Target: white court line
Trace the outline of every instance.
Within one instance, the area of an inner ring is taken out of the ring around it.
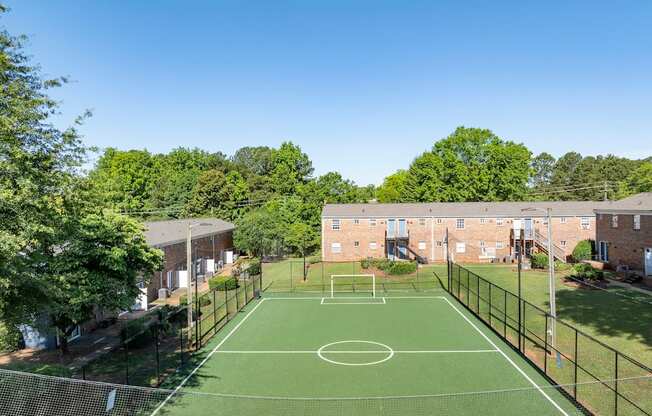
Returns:
[[[466,316],[448,299],[444,298],[445,301],[468,323],[484,338],[522,375],[527,380],[557,409],[565,416],[570,416],[547,394],[511,359],[486,335]]]
[[[319,351],[307,350],[218,350],[216,354],[317,354]],[[498,353],[500,350],[394,350],[394,354],[433,354],[476,353]],[[368,353],[377,354],[388,354],[390,350],[368,350],[370,351],[354,350],[349,351],[341,350],[335,350],[333,351],[321,351],[325,354],[364,354]]]
[[[385,296],[384,298],[389,300],[394,299],[445,299],[445,296]],[[324,299],[324,297],[264,297],[264,299],[269,300],[317,300]],[[374,298],[368,297],[341,297],[337,299],[364,299],[369,300]]]
[[[241,321],[233,328],[203,360],[195,367],[189,375],[185,377],[182,381],[165,399],[150,415],[153,416],[157,414],[167,403],[194,375],[211,357],[235,332],[247,319],[266,299],[262,298],[258,304],[249,312],[245,315]]]
[[[347,297],[339,298],[327,298],[325,297],[321,299],[320,305],[382,305],[386,304],[385,297],[371,298],[351,298]],[[363,299],[371,301],[369,302],[348,302],[349,298],[354,300],[359,299]],[[332,303],[326,302],[329,299],[338,300]],[[376,302],[377,299],[383,302]]]

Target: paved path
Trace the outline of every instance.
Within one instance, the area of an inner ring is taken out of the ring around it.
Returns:
[[[652,296],[652,290],[649,290],[638,287],[630,284],[607,278],[607,281],[608,279],[610,285],[612,285],[621,287],[636,291],[647,295]]]

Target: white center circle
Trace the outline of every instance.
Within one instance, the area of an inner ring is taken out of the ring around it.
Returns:
[[[393,349],[386,345],[378,342],[361,340],[347,340],[341,341],[334,342],[324,345],[317,350],[317,355],[323,360],[333,364],[349,366],[365,366],[379,364],[389,360],[394,356],[395,352]],[[358,353],[362,354],[366,353],[371,354],[381,354],[386,353],[387,355],[383,359],[367,362],[354,363],[334,360],[324,356],[324,354],[336,354],[338,353],[343,354],[352,353]],[[384,351],[366,351],[362,350],[358,351],[341,351],[337,350],[333,351],[327,351],[328,348],[335,345],[348,344],[361,344],[359,343],[375,345],[381,347]]]

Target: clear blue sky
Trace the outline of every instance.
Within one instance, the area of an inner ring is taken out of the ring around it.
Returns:
[[[652,156],[652,1],[633,1],[357,1],[353,0],[257,1],[107,1],[4,0],[13,10],[0,22],[12,32],[30,35],[29,49],[48,75],[70,75],[75,82],[55,94],[63,101],[63,123],[90,107],[95,115],[82,129],[87,143],[101,147],[142,148],[161,153],[180,145],[230,153],[243,145],[276,145],[290,139],[311,156],[318,175],[334,169],[361,184],[380,183],[385,175],[408,166],[411,160],[459,125],[489,128],[502,137],[525,143],[535,153],[547,151],[557,156],[573,149],[584,154],[612,153],[635,158]]]

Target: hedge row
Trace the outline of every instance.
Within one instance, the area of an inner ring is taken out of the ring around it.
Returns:
[[[394,261],[384,258],[370,258],[361,260],[361,268],[363,269],[376,268],[390,275],[401,275],[410,274],[416,272],[417,264],[413,262],[401,261]]]

